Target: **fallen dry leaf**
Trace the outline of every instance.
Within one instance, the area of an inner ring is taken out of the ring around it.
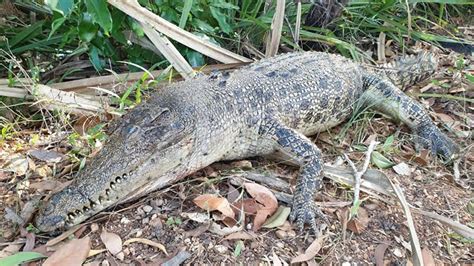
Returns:
[[[239,231],[241,232],[235,232],[228,235],[223,239],[230,240],[249,240],[254,239],[257,237],[254,233],[243,231]]]
[[[29,150],[29,155],[41,161],[47,162],[50,163],[59,163],[65,156],[65,155],[55,151],[51,150],[31,150],[30,152]]]
[[[363,232],[367,227],[369,220],[370,220],[367,212],[364,208],[360,207],[358,210],[357,217],[355,217],[348,221],[347,225],[347,229],[348,229],[355,233],[359,234]]]
[[[13,244],[10,244],[6,247],[1,250],[0,253],[0,259],[5,257],[10,256],[20,251],[23,244],[17,244],[11,243]]]
[[[104,228],[102,232],[100,235],[100,237],[105,246],[109,252],[113,255],[117,255],[122,249],[122,240],[119,235],[116,234],[111,232],[107,232]]]
[[[233,211],[236,213],[240,213],[242,209],[243,210],[245,214],[254,215],[256,214],[258,210],[262,209],[264,206],[256,201],[255,199],[242,199],[232,204]]]
[[[159,249],[168,256],[168,253],[164,245],[161,244],[144,238],[132,238],[127,240],[122,244],[125,246],[135,242],[137,242],[151,246],[155,247]]]
[[[216,210],[220,212],[225,216],[233,218],[235,217],[235,214],[230,206],[230,205],[227,199],[225,198],[210,194],[205,194],[197,197],[192,201],[199,207],[207,211],[214,211]]]
[[[384,266],[384,256],[385,252],[390,245],[390,243],[381,243],[376,247],[374,255],[376,264],[376,266]]]
[[[424,247],[421,252],[422,253],[423,261],[424,265],[427,266],[434,266],[436,265],[435,261],[433,257],[433,253],[426,247]]]
[[[273,228],[278,227],[283,225],[287,219],[290,213],[291,209],[288,207],[284,207],[280,206],[276,212],[269,218],[263,226],[265,228]]]
[[[4,168],[4,170],[15,172],[15,174],[19,175],[23,175],[27,172],[29,165],[28,160],[24,155],[20,154],[14,154],[12,155],[7,157],[6,160],[6,164],[1,168]]]
[[[304,262],[312,259],[317,255],[320,250],[322,246],[323,241],[325,237],[326,236],[320,236],[312,242],[310,246],[306,249],[305,253],[297,256],[291,260],[291,264]]]
[[[89,236],[81,239],[74,239],[70,241],[66,244],[57,250],[44,262],[43,266],[49,266],[64,265],[73,266],[77,265],[80,266],[86,259],[89,253],[90,249],[90,240]]]
[[[254,183],[244,183],[244,186],[249,194],[258,202],[264,205],[264,207],[258,210],[254,219],[253,224],[253,230],[255,231],[259,230],[262,225],[264,224],[268,217],[272,215],[276,211],[278,207],[278,203],[276,198],[272,192],[267,188],[261,185]]]
[[[106,251],[107,251],[107,249],[103,249],[93,250],[91,249],[88,254],[87,258],[89,258],[97,255]]]
[[[283,265],[280,259],[276,254],[273,248],[272,251],[272,261],[274,266],[283,266]]]

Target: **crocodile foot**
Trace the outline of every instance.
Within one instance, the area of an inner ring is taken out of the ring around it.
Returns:
[[[458,146],[448,137],[443,133],[435,126],[430,126],[426,127],[422,127],[416,131],[415,143],[418,145],[417,149],[421,148],[431,149],[433,156],[439,155],[443,160],[446,163],[454,159],[457,154],[459,150]]]
[[[302,202],[296,200],[293,204],[291,213],[290,214],[290,220],[292,223],[296,221],[297,226],[299,231],[303,231],[305,224],[309,224],[314,233],[317,233],[318,231],[316,220],[323,220],[324,222],[328,222],[328,220],[313,200],[309,200]]]

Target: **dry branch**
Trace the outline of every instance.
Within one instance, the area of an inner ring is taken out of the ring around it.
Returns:
[[[195,74],[192,68],[185,59],[168,39],[168,38],[155,30],[149,25],[145,23],[141,23],[142,26],[145,33],[155,46],[162,54],[180,74],[184,79],[189,79],[195,76]]]

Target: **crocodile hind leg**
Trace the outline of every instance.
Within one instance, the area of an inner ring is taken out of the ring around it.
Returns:
[[[316,220],[319,219],[327,220],[324,215],[316,205],[313,198],[315,192],[321,188],[322,184],[322,160],[321,153],[317,146],[306,137],[300,133],[276,121],[270,120],[266,125],[263,137],[266,141],[270,141],[272,146],[279,152],[280,152],[300,166],[300,171],[295,190],[290,218],[292,222],[296,221],[298,229],[302,230],[305,224],[309,224],[314,231],[317,232]]]
[[[390,82],[379,78],[373,75],[367,75],[364,79],[364,85],[367,88],[361,98],[361,103],[365,106],[375,109],[409,126],[415,135],[415,143],[425,148],[431,149],[433,155],[439,154],[444,160],[449,161],[455,156],[458,149],[455,143],[439,130],[430,118],[428,114],[420,104],[405,94]]]

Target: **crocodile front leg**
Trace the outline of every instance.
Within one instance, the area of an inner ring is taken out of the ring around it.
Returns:
[[[300,166],[300,171],[296,186],[296,190],[294,194],[291,214],[289,219],[293,222],[296,221],[298,229],[302,230],[305,224],[309,224],[314,231],[317,232],[316,222],[317,218],[327,221],[326,217],[316,205],[313,197],[315,192],[319,190],[322,186],[322,160],[321,153],[317,146],[306,137],[300,133],[276,121],[271,120],[265,125],[264,138],[271,141],[276,150],[280,151],[293,160]]]

